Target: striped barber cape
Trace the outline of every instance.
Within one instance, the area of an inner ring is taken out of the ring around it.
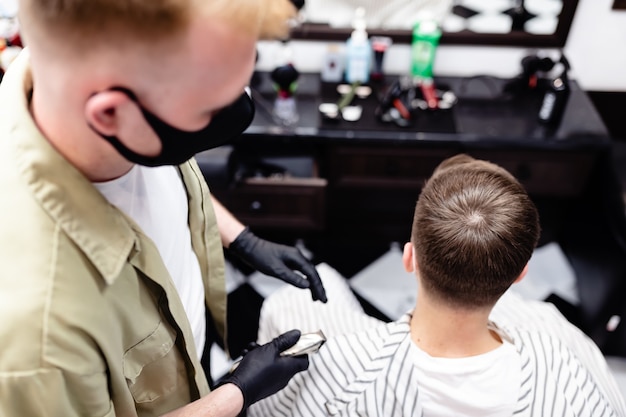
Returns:
[[[296,375],[283,390],[251,406],[247,413],[249,417],[272,416],[428,416],[423,412],[415,366],[409,355],[412,343],[409,330],[410,313],[391,323],[380,322],[359,311],[344,280],[322,267],[320,273],[326,287],[330,306],[308,301],[306,292],[285,288],[270,296],[264,304],[261,316],[259,341],[295,327],[309,332],[320,327],[330,338],[317,354],[310,355],[310,369]],[[566,320],[551,303],[525,300],[509,292],[495,305],[490,318],[502,338],[511,341],[520,356],[521,372],[519,395],[514,406],[514,416],[609,416],[626,417],[624,400],[602,354],[590,339]],[[340,324],[348,321],[351,334]],[[358,315],[364,315],[362,326],[358,322]]]

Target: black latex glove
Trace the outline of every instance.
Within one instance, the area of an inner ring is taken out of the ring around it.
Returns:
[[[244,356],[251,351],[261,346],[256,342],[249,342],[248,344],[239,355]]]
[[[220,381],[219,385],[233,383],[242,391],[244,399],[244,410],[252,404],[271,395],[284,388],[288,382],[296,373],[306,370],[309,365],[308,355],[294,356],[280,356],[281,352],[294,345],[299,339],[301,332],[297,330],[292,330],[279,336],[270,342],[248,351],[236,369]]]
[[[325,291],[320,278],[314,266],[303,255],[297,248],[271,242],[259,238],[246,227],[228,247],[229,252],[259,271],[265,274],[278,278],[299,288],[310,288],[313,300],[319,300],[325,303],[327,299]],[[295,272],[300,271],[305,277]]]

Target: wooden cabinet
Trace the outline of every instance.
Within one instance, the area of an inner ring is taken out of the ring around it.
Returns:
[[[328,177],[329,181],[327,203],[328,233],[339,238],[347,236],[362,240],[385,241],[404,240],[408,238],[415,204],[425,180],[429,177],[436,166],[445,158],[455,154],[454,150],[446,149],[422,149],[406,147],[356,146],[331,146],[328,155]]]
[[[322,152],[318,151],[316,165],[323,167],[308,178],[286,176],[245,178],[225,188],[212,188],[213,192],[241,221],[256,229],[295,235],[312,232],[322,233],[330,239],[337,239],[345,236],[376,241],[407,240],[415,205],[423,185],[442,160],[461,152],[498,164],[516,176],[532,197],[543,199],[574,199],[582,194],[590,178],[596,158],[595,154],[582,151],[549,151],[538,149],[474,149],[455,146],[436,148],[401,146],[327,144]]]
[[[326,186],[327,180],[319,178],[252,178],[245,179],[229,188],[212,190],[216,195],[241,222],[256,228],[267,229],[312,230],[322,230],[325,225]]]
[[[512,151],[494,150],[479,150],[467,152],[474,157],[496,163],[506,169],[518,179],[532,196],[570,197],[580,196],[590,177],[595,159],[593,155],[584,152],[560,151],[554,151],[550,152],[533,150],[519,150]]]
[[[496,149],[464,149],[460,148],[442,149],[425,149],[405,147],[339,146],[333,148],[330,154],[330,169],[329,176],[333,187],[343,189],[405,189],[412,190],[419,189],[430,176],[438,164],[445,159],[458,153],[464,152],[476,158],[496,163],[509,171],[522,183],[530,194],[538,196],[571,197],[579,195],[585,187],[593,167],[594,157],[584,152],[553,151],[521,149],[508,150]]]
[[[366,146],[338,146],[331,149],[330,156],[330,170],[329,175],[335,187],[343,189],[348,188],[384,188],[407,189],[414,190],[421,187],[437,165],[444,159],[455,154],[453,150],[427,149],[420,149],[400,147]]]
[[[534,198],[566,199],[580,197],[587,184],[596,158],[593,154],[577,151],[553,151],[522,149],[509,150],[495,149],[464,149],[460,147],[434,148],[368,146],[331,146],[328,155],[328,179],[326,213],[329,234],[339,237],[348,235],[365,239],[387,241],[408,239],[414,207],[422,187],[439,163],[449,157],[461,152],[498,164],[513,174]]]

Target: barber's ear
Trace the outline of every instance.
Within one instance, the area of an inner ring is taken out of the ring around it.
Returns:
[[[88,98],[85,104],[85,117],[88,123],[99,132],[104,135],[111,136],[116,135],[119,129],[120,118],[119,117],[119,108],[127,104],[131,101],[123,92],[107,90],[95,94]]]
[[[516,279],[514,282],[515,283],[517,283],[521,281],[526,275],[528,271],[529,267],[528,262],[520,274]]]
[[[414,262],[414,258],[413,247],[410,241],[404,244],[402,259],[404,268],[408,272],[413,272],[415,268],[414,267],[415,263]]]

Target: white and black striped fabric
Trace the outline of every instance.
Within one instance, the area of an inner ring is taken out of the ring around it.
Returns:
[[[309,330],[322,329],[330,338],[317,354],[310,356],[310,370],[296,375],[284,390],[251,406],[248,412],[249,417],[272,416],[425,416],[420,401],[419,382],[415,376],[415,369],[409,356],[411,341],[409,329],[410,313],[395,322],[386,324],[366,316],[360,323],[357,316],[365,314],[357,306],[355,313],[353,296],[343,278],[330,268],[318,268],[326,287],[329,300],[328,305],[310,302],[305,292],[286,287],[266,299],[261,315],[260,340],[299,326],[298,322],[303,320]],[[626,416],[624,401],[600,351],[590,339],[567,321],[552,304],[524,300],[514,294],[507,293],[494,308],[491,318],[500,335],[513,343],[521,358],[521,385],[513,416],[612,416],[619,417]],[[346,334],[342,324],[344,304],[349,324],[357,330]]]

